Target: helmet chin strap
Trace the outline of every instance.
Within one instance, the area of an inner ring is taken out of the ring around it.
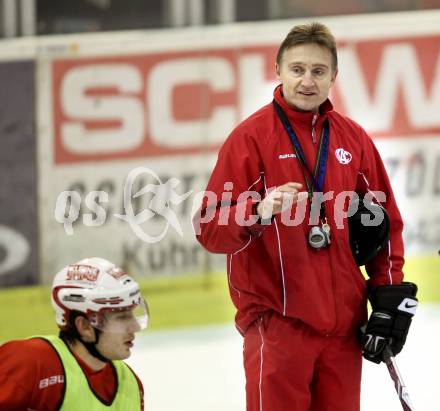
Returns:
[[[73,326],[72,329],[75,338],[82,343],[89,353],[94,357],[98,359],[103,362],[110,362],[111,360],[102,355],[98,350],[96,346],[98,344],[101,333],[102,332],[98,329],[94,327],[92,328],[94,329],[96,338],[94,342],[87,342],[83,340],[81,336],[76,327],[77,326]]]
[[[98,344],[101,333],[101,331],[94,327],[96,338],[95,342],[84,342],[80,336],[79,339],[91,355],[103,362],[110,362],[111,360],[102,355],[98,350],[96,346]]]

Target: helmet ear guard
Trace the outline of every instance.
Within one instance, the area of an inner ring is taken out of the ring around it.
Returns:
[[[76,312],[82,312],[80,313],[85,314],[82,310],[76,309],[67,305],[66,302],[67,301],[75,299],[79,302],[84,301],[84,297],[80,294],[75,294],[75,290],[68,291],[69,288],[73,289],[77,289],[81,288],[77,286],[57,285],[53,285],[51,297],[52,305],[55,310],[55,316],[57,325],[61,329],[65,329],[69,328],[73,326],[71,313]]]
[[[357,196],[350,202],[348,222],[350,246],[354,258],[358,266],[364,265],[376,256],[379,252],[385,248],[389,241],[390,229],[390,222],[389,217],[384,207],[366,198],[361,199]]]

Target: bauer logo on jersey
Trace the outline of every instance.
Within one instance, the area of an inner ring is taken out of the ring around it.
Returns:
[[[64,383],[64,375],[56,375],[40,380],[39,385],[39,389],[43,389],[48,387],[49,386],[57,384],[61,384]]]
[[[336,157],[341,164],[348,164],[351,162],[352,158],[352,157],[351,153],[342,148],[339,148],[335,150],[335,153]]]

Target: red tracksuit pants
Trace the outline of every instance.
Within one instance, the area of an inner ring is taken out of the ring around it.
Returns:
[[[326,336],[318,333],[302,322],[286,318],[276,314],[266,314],[263,318],[255,322],[246,332],[244,338],[244,363],[246,378],[247,411],[360,411],[360,393],[362,360],[360,344],[355,336],[344,337]]]

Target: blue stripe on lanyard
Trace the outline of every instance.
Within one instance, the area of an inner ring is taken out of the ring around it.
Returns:
[[[287,133],[294,147],[297,156],[303,169],[307,171],[312,181],[315,192],[322,192],[323,190],[328,156],[330,132],[328,119],[326,119],[323,125],[323,132],[320,143],[316,161],[315,174],[313,174],[307,163],[302,147],[286,115],[278,103],[273,99],[273,104],[277,114]],[[307,185],[309,185],[306,175],[305,176]]]
[[[326,119],[323,125],[323,134],[321,138],[322,143],[321,144],[322,147],[320,152],[318,154],[319,157],[317,158],[318,166],[317,172],[314,177],[318,180],[316,185],[317,191],[322,192],[324,187],[324,183],[326,171],[327,163],[329,148],[329,139],[330,135],[329,124],[328,119]]]

